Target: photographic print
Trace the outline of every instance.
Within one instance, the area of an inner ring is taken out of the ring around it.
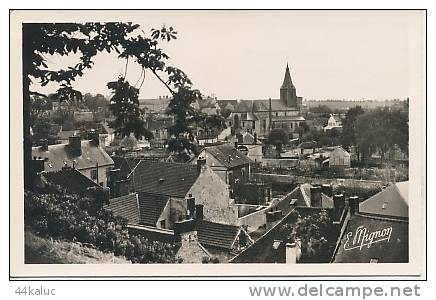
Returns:
[[[240,275],[422,275],[425,261],[425,136],[425,11],[415,10],[282,10],[246,10],[34,11],[11,11],[11,141],[11,166],[12,262],[18,275],[167,275],[211,274]]]

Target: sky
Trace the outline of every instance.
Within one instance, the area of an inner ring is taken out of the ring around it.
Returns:
[[[398,11],[141,11],[137,12],[121,12],[122,19],[139,23],[146,34],[162,25],[173,26],[178,32],[178,39],[161,45],[170,56],[169,63],[182,69],[204,95],[214,95],[220,99],[257,99],[278,98],[287,62],[298,95],[306,99],[348,99],[352,100],[371,99],[406,99],[422,78],[422,22],[420,12]],[[125,71],[125,60],[119,60],[115,55],[99,54],[95,60],[95,66],[74,82],[74,87],[83,92],[110,94],[106,86],[107,82],[114,80]],[[168,94],[166,89],[148,72],[140,93],[140,98],[153,98]],[[66,57],[48,57],[50,66],[57,67],[77,61],[77,56]],[[130,61],[127,71],[127,79],[134,84],[140,76],[140,68]],[[39,91],[47,93],[55,91],[56,86],[50,85],[44,88],[34,86]],[[105,20],[116,20],[107,15]]]

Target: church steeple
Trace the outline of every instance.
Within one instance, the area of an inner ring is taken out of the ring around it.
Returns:
[[[281,88],[294,88],[291,77],[289,67],[287,62],[286,69],[283,83]]]
[[[280,89],[280,99],[282,103],[291,108],[298,108],[298,101],[296,93],[296,89],[292,82],[288,64],[287,64],[283,83]]]

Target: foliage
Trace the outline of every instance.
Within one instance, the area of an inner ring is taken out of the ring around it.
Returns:
[[[345,118],[343,122],[343,126],[342,135],[341,139],[342,145],[346,150],[349,150],[350,146],[355,145],[356,143],[356,136],[355,131],[356,121],[359,115],[363,114],[364,112],[363,108],[361,106],[357,106],[349,109],[346,114]]]
[[[284,235],[288,241],[293,241],[297,239],[301,239],[301,248],[302,254],[299,262],[312,263],[325,263],[329,261],[334,250],[335,244],[336,244],[334,231],[332,229],[332,221],[326,210],[323,210],[318,213],[309,215],[304,217],[298,214],[297,215],[298,221],[294,224],[285,224],[281,229]]]
[[[40,140],[45,139],[51,142],[55,141],[57,137],[56,133],[53,129],[53,127],[48,116],[40,116],[40,117],[36,119],[32,127],[33,135],[32,139],[36,142]]]
[[[131,86],[128,81],[125,81],[124,78],[119,78],[118,81],[110,82],[106,85],[113,91],[113,95],[110,101],[110,110],[115,117],[115,120],[110,123],[110,127],[115,129],[115,135],[123,137],[129,136],[132,132],[137,139],[144,137],[146,139],[152,139],[153,137],[152,133],[146,129],[146,123],[143,117],[144,112],[139,106],[138,96],[140,91],[136,88]]]
[[[47,97],[43,97],[38,95],[33,95],[30,99],[31,103],[30,120],[30,126],[34,125],[38,118],[43,117],[45,112],[49,111],[52,107],[52,103]]]
[[[288,133],[283,129],[281,128],[278,128],[271,130],[267,138],[267,144],[270,144],[275,146],[277,153],[279,157],[282,150],[284,144],[285,145],[288,143],[289,139]]]
[[[385,154],[390,150],[394,149],[396,144],[403,152],[408,153],[408,139],[409,135],[408,124],[408,114],[398,110],[390,110],[387,108],[379,109],[362,114],[357,118],[355,127],[356,143],[363,155],[363,159],[378,151],[381,155],[381,160],[385,159]]]
[[[182,71],[174,67],[165,65],[168,57],[160,47],[159,41],[170,41],[176,38],[177,32],[171,27],[152,30],[151,37],[145,37],[138,24],[115,22],[113,23],[35,23],[23,24],[23,99],[24,121],[23,131],[24,139],[25,187],[31,187],[30,177],[31,171],[30,105],[30,95],[35,93],[29,90],[31,82],[35,80],[44,86],[53,81],[60,84],[55,96],[60,101],[73,101],[82,100],[82,93],[72,88],[72,82],[83,75],[85,70],[93,66],[95,57],[99,52],[117,53],[119,58],[126,59],[126,73],[129,57],[142,67],[142,82],[144,81],[146,70],[150,70],[170,91],[174,97],[174,101],[191,102],[189,95],[192,95],[189,78]],[[73,53],[80,55],[77,63],[64,69],[51,69],[47,62],[47,57],[52,55],[67,56]],[[174,102],[171,106],[178,106]],[[168,79],[162,79],[164,75]]]
[[[320,114],[328,117],[333,112],[329,106],[321,104],[317,106],[309,108],[309,111],[313,113]]]
[[[327,147],[340,145],[340,142],[341,134],[339,130],[335,128],[329,130],[320,132],[317,142],[318,146],[322,147],[327,146]]]
[[[123,218],[114,216],[111,212],[104,209],[94,199],[66,193],[55,187],[51,187],[44,193],[25,193],[25,225],[28,226],[38,234],[52,238],[91,244],[101,251],[112,252],[116,255],[122,255],[136,263],[170,263],[175,262],[175,251],[173,245],[156,241],[150,241],[142,237],[130,234],[126,228],[127,220]]]
[[[83,102],[86,107],[92,111],[95,111],[99,109],[97,108],[103,108],[109,106],[109,102],[104,95],[100,94],[93,95],[89,93],[86,93],[83,97]]]

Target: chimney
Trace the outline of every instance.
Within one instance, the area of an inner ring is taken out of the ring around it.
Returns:
[[[203,205],[201,204],[197,204],[199,205],[195,205],[195,219],[198,220],[203,220],[204,216],[203,211]]]
[[[88,131],[87,136],[88,140],[90,140],[97,146],[99,146],[100,142],[99,144],[99,133],[95,130],[90,130],[92,131]]]
[[[300,238],[296,238],[295,241],[297,249],[296,248],[297,260],[298,262],[301,257],[302,253],[302,243]]]
[[[69,144],[73,150],[76,154],[78,156],[80,156],[82,151],[81,146],[81,137],[79,136],[70,136],[69,139]]]
[[[48,151],[48,140],[46,139],[42,139],[39,141],[41,148],[41,150],[45,152],[46,151]]]
[[[268,230],[273,227],[280,221],[283,216],[282,212],[281,210],[278,210],[274,211],[266,212],[266,229]]]
[[[298,249],[296,242],[286,243],[286,264],[296,264],[297,262],[297,247]]]
[[[333,206],[334,204],[333,213],[333,222],[339,222],[341,218],[345,205],[345,198],[343,194],[337,194],[333,196]]]
[[[198,236],[197,238],[196,224],[195,220],[191,219],[189,220],[185,220],[177,222],[174,223],[174,233],[175,239],[181,242],[181,247],[189,245],[190,242],[197,241]]]
[[[257,134],[255,131],[253,135],[254,137],[254,144],[257,144],[257,140],[258,142],[257,138]]]
[[[115,187],[116,187],[115,190],[116,197],[127,195],[130,193],[130,179],[124,179],[116,182]]]
[[[322,192],[326,195],[330,197],[334,196],[333,195],[333,188],[331,184],[323,184],[322,187]]]
[[[206,158],[201,156],[200,155],[197,159],[197,171],[200,172],[201,172],[203,168],[206,164]]]
[[[188,218],[190,219],[194,218],[195,208],[195,198],[191,196],[193,195],[191,194],[190,193],[186,199],[186,203]]]
[[[310,195],[311,207],[322,207],[322,198],[321,193],[322,191],[320,186],[312,186],[310,189]]]
[[[348,202],[349,202],[349,206],[351,215],[354,215],[359,213],[359,202],[360,204],[359,197],[357,196],[350,196]]]
[[[243,135],[241,133],[237,133],[236,135],[238,144],[242,144],[243,142]]]
[[[32,168],[34,175],[39,174],[39,173],[44,171],[45,169],[45,164],[44,166],[45,161],[46,160],[39,157],[38,158],[34,157],[32,161]]]

